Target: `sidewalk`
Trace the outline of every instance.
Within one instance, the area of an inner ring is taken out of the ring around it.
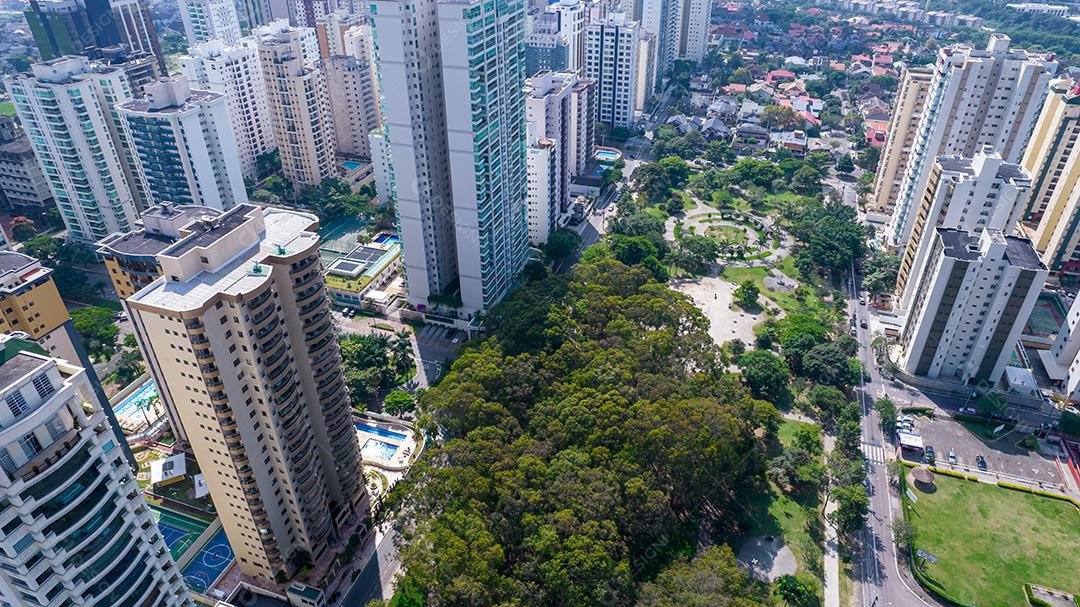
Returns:
[[[825,539],[823,552],[824,556],[824,575],[823,579],[824,593],[824,607],[840,607],[840,566],[838,552],[838,540],[836,529],[826,520],[824,523]],[[835,438],[825,434],[823,439],[826,458],[833,450],[835,445]],[[829,501],[826,507],[826,516],[836,509],[836,501]]]

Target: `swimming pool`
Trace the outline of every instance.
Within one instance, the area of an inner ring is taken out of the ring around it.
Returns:
[[[357,161],[347,160],[341,162],[342,167],[343,167],[348,171],[352,171],[360,169],[363,165],[363,163]]]
[[[140,407],[146,408],[150,402],[158,396],[158,391],[155,383],[153,379],[149,380],[125,398],[114,407],[114,411],[117,416],[130,417],[135,416]]]
[[[601,149],[597,149],[594,154],[594,158],[601,161],[612,161],[617,160],[621,156],[620,152],[613,150]]]
[[[362,455],[362,459],[371,461],[391,462],[398,449],[399,446],[373,438],[369,438],[364,444],[361,451]]]
[[[386,438],[402,441],[407,440],[408,436],[404,434],[364,423],[354,422],[354,425],[357,430],[370,434]]]
[[[401,241],[400,237],[392,234],[380,234],[374,238],[374,242],[378,243],[387,244],[391,244],[400,243]]]

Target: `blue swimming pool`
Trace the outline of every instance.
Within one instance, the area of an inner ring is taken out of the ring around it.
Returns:
[[[595,152],[594,156],[597,160],[604,161],[614,161],[620,157],[620,152],[613,150],[608,150],[600,149]]]
[[[405,441],[408,437],[407,435],[368,424],[357,422],[355,422],[354,425],[356,429],[369,434],[400,441]]]
[[[394,458],[399,446],[372,438],[369,438],[362,447],[362,459],[372,461],[390,462]]]
[[[149,380],[125,398],[113,408],[117,416],[130,417],[136,415],[140,407],[146,408],[158,395],[158,391],[155,383],[152,379]]]
[[[359,169],[363,166],[363,163],[357,161],[347,160],[346,161],[342,161],[341,165],[348,171],[353,171]]]
[[[400,237],[392,234],[380,234],[374,238],[374,242],[378,243],[387,244],[391,244],[400,243],[401,241]]]

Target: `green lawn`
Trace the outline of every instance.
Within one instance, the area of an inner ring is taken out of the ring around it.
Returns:
[[[1080,594],[1080,515],[1074,505],[1064,501],[1004,489],[993,485],[935,475],[936,492],[925,493],[913,487],[918,499],[906,515],[916,528],[916,546],[938,557],[937,565],[927,565],[926,574],[944,591],[960,602],[985,606],[1017,606],[1026,604],[1022,584],[1031,583]]]
[[[736,226],[726,225],[714,225],[709,227],[707,235],[719,240],[725,239],[734,244],[746,243],[748,241],[745,230]]]
[[[753,281],[759,289],[761,293],[774,302],[782,309],[789,313],[804,311],[813,311],[823,308],[824,304],[816,293],[816,288],[808,286],[808,294],[802,302],[797,299],[794,291],[774,291],[765,286],[764,280],[769,274],[769,269],[762,267],[725,267],[722,273],[723,278],[735,284],[740,284],[747,280]],[[784,268],[785,264],[790,262],[790,258],[785,258],[778,263],[778,268],[788,275],[788,270]]]
[[[822,596],[823,590],[819,582],[823,565],[818,514],[820,504],[816,498],[786,496],[770,483],[770,492],[753,495],[749,506],[751,510],[751,523],[746,536],[761,536],[770,535],[783,538],[784,542],[791,548],[798,562],[797,573],[809,582],[813,582],[818,595]],[[781,444],[790,445],[797,428],[804,425],[813,425],[784,419],[778,433]]]
[[[15,116],[16,112],[14,104],[11,102],[0,102],[0,115],[7,116]]]

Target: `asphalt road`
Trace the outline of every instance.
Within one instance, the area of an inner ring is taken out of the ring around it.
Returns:
[[[358,577],[354,580],[345,597],[340,604],[343,607],[362,607],[372,600],[381,599],[392,594],[393,590],[393,579],[400,566],[395,543],[397,536],[396,530],[390,526]]]

